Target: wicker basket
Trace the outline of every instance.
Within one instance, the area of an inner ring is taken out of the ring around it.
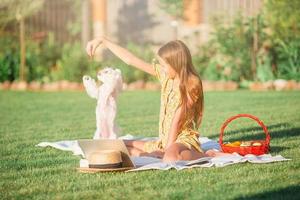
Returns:
[[[270,141],[270,136],[266,126],[263,123],[263,122],[256,117],[252,115],[248,114],[238,114],[227,119],[222,125],[219,139],[219,143],[223,151],[227,153],[231,153],[235,152],[241,155],[252,154],[257,155],[261,155],[269,152],[270,146],[269,147]],[[264,132],[266,135],[266,139],[264,140],[240,141],[244,144],[249,143],[245,146],[231,146],[227,144],[223,144],[223,139],[224,131],[228,124],[235,119],[245,117],[250,118],[254,120],[262,127]]]

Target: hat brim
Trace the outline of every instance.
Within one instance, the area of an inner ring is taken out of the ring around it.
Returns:
[[[130,170],[135,168],[134,167],[130,167],[114,168],[102,168],[104,169],[98,168],[92,168],[84,167],[81,167],[77,168],[77,171],[84,173],[91,173],[106,172],[118,172]]]

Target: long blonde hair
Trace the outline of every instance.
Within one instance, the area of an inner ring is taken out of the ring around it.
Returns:
[[[182,114],[179,121],[179,132],[186,121],[193,122],[196,128],[199,128],[203,117],[204,103],[203,93],[202,82],[200,77],[193,66],[191,54],[188,48],[182,41],[178,40],[174,40],[167,43],[161,47],[158,51],[158,55],[166,61],[176,72],[179,75],[180,83],[179,87],[181,96],[181,102],[179,106],[182,106]],[[191,104],[187,104],[190,96]]]

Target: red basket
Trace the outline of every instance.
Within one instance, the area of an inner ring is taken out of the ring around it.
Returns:
[[[238,114],[227,119],[222,125],[219,139],[219,143],[223,151],[227,153],[231,153],[235,152],[241,155],[252,154],[257,155],[261,155],[269,152],[270,146],[269,147],[270,141],[270,136],[266,126],[265,126],[263,122],[256,117],[252,115],[248,114]],[[243,141],[241,142],[243,143],[247,142],[250,146],[228,146],[228,144],[223,144],[223,139],[224,131],[228,124],[232,121],[241,117],[247,117],[252,119],[256,121],[263,129],[266,135],[266,139],[265,140],[261,140]],[[256,143],[256,145],[258,144],[262,144],[259,146],[254,146],[252,145]]]

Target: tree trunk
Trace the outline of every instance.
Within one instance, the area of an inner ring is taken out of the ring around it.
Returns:
[[[90,26],[89,22],[90,18],[90,14],[89,9],[90,9],[89,0],[83,0],[82,3],[82,31],[81,38],[82,42],[82,46],[84,49],[86,45],[90,38]]]
[[[196,26],[203,22],[204,2],[203,0],[183,0],[183,16],[185,24],[191,26]]]
[[[258,21],[257,17],[256,17],[253,22],[254,24],[253,23],[254,28],[253,39],[253,44],[251,54],[251,68],[253,79],[254,81],[256,77],[257,60],[256,62],[256,60],[258,48]]]
[[[92,3],[93,21],[93,37],[95,38],[97,37],[106,35],[106,31],[107,15],[107,1],[105,0],[92,0],[91,3]],[[99,61],[102,60],[102,59],[104,55],[104,50],[101,48],[97,48],[95,56],[95,59]]]
[[[19,77],[20,81],[24,81],[25,79],[25,69],[26,61],[25,52],[26,54],[25,47],[25,29],[24,20],[22,16],[19,21],[20,35],[20,62]]]

